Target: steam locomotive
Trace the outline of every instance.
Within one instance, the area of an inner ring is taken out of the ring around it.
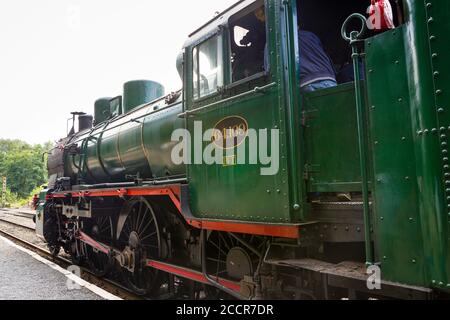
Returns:
[[[367,2],[359,0],[341,1],[309,0],[242,0],[190,34],[176,62],[183,82],[183,90],[166,95],[162,85],[153,81],[132,81],[125,84],[123,96],[99,99],[94,106],[95,117],[74,112],[73,118],[79,127],[58,143],[48,156],[49,185],[40,195],[37,216],[37,234],[44,237],[55,256],[63,250],[70,255],[75,263],[87,265],[100,276],[119,275],[133,291],[142,295],[217,299],[223,297],[243,299],[325,299],[356,298],[432,299],[449,297],[450,289],[450,164],[449,156],[450,108],[449,23],[450,5],[447,0],[392,0],[395,28],[373,33],[364,33]],[[338,70],[353,63],[355,81],[308,93],[299,91],[299,26],[320,36]],[[267,141],[266,158],[251,150]],[[202,157],[212,145],[213,164]],[[201,126],[200,140],[188,143]]]

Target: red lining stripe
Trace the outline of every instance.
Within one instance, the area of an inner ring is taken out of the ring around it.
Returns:
[[[209,284],[209,282],[204,275],[200,272],[194,270],[181,267],[157,261],[151,260],[147,260],[147,266],[172,274],[198,282],[206,284]],[[238,283],[220,278],[216,281],[227,288],[236,292],[241,292],[241,287]]]
[[[199,229],[247,234],[295,239],[299,239],[299,226],[294,224],[288,224],[284,225],[252,223],[229,221],[220,221],[196,219],[188,219],[183,214],[181,206],[181,187],[178,185],[172,185],[160,188],[156,187],[128,188],[82,191],[76,191],[64,193],[57,193],[49,195],[46,199],[57,198],[65,198],[69,193],[73,198],[92,197],[113,197],[136,196],[169,196],[171,200],[188,224],[195,228]]]

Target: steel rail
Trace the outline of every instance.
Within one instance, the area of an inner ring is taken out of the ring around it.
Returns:
[[[28,230],[35,231],[35,228],[34,228],[27,226],[11,221],[2,219],[3,218],[0,218],[0,222],[2,222],[13,226],[18,227],[24,228]]]

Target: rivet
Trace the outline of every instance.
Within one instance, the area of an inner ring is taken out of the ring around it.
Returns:
[[[415,220],[413,218],[409,218],[409,221],[412,222]]]
[[[448,137],[444,134],[443,134],[439,137],[442,139],[446,139]]]
[[[371,70],[370,68],[369,73],[373,73],[374,72],[372,68]]]
[[[381,218],[379,219],[383,221],[384,219],[384,217],[379,217]]]
[[[272,192],[269,190],[267,190],[267,193],[270,194]]]
[[[448,162],[449,160],[449,158],[448,157],[444,157],[443,160],[444,162]]]
[[[446,142],[442,142],[441,145],[442,147],[446,147],[447,145],[447,143]]]
[[[443,282],[439,282],[439,286],[443,287],[444,285],[444,283]]]
[[[373,111],[374,110],[377,108],[374,106],[371,107]]]
[[[396,59],[395,64],[397,64],[398,66],[399,62],[398,59],[397,61]]]
[[[445,182],[446,186],[450,186],[450,181],[448,180],[446,181]]]
[[[435,132],[436,134],[438,130],[435,128],[434,128],[430,131],[434,134]]]
[[[410,178],[411,177],[407,176],[406,175],[405,180],[410,180]]]
[[[380,143],[377,141],[375,141],[374,144],[377,145]]]
[[[428,9],[432,7],[432,3],[428,2],[426,5],[426,6]]]
[[[442,132],[443,132],[447,129],[445,127],[441,127],[440,130]]]
[[[416,260],[414,259],[412,259],[412,263],[415,264],[416,262]]]
[[[402,137],[401,140],[404,141],[406,140],[406,137]]]
[[[438,77],[440,73],[437,71],[435,71],[434,74],[435,77]]]
[[[450,166],[448,165],[444,165],[444,170],[449,170],[450,168]]]
[[[438,55],[437,53],[433,53],[432,56],[433,59],[435,59],[439,56]]]
[[[300,205],[299,204],[295,204],[293,207],[294,210],[296,211],[300,210]]]
[[[428,19],[428,23],[433,23],[434,21],[433,17],[431,17]]]
[[[424,134],[428,134],[429,132],[428,128],[427,130],[426,128],[423,132]]]
[[[431,37],[430,35],[430,41],[432,41],[436,40],[436,36],[432,35]]]
[[[447,188],[446,191],[446,193],[450,193],[450,188]]]
[[[437,91],[436,89],[436,94],[438,95],[442,94],[442,90],[438,89]]]
[[[423,131],[421,130],[420,129],[417,133],[419,136],[423,134]]]
[[[448,150],[444,149],[442,150],[442,154],[446,155],[447,153],[448,155]]]
[[[387,256],[383,256],[383,259],[386,260],[387,260]]]
[[[404,99],[400,98],[399,97],[398,102],[402,102],[403,100]]]
[[[443,113],[444,111],[444,109],[443,108],[439,108],[438,111],[439,113]]]

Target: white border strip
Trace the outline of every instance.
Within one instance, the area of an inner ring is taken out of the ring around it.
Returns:
[[[0,235],[0,240],[24,253],[25,253],[42,263],[46,265],[54,270],[59,272],[66,276],[69,279],[77,284],[81,287],[85,288],[97,295],[107,300],[124,300],[82,279],[76,275],[71,272],[64,269],[52,262],[29,250],[18,245],[6,238]]]

